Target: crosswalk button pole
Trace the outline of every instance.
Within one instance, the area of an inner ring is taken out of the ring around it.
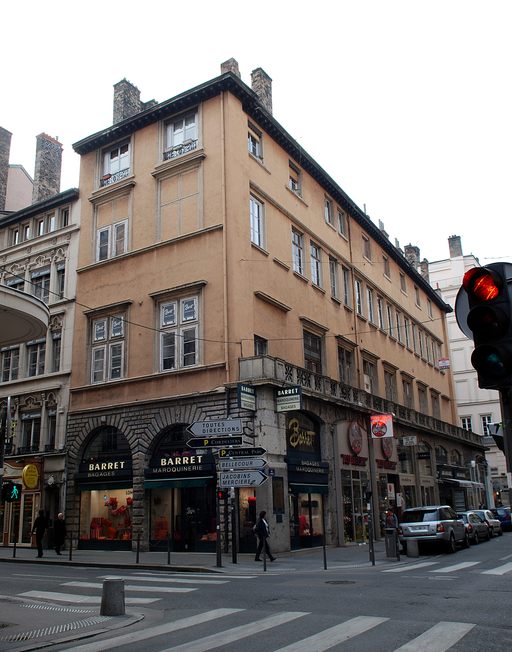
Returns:
[[[124,579],[105,579],[103,582],[100,615],[105,616],[118,616],[125,615]]]

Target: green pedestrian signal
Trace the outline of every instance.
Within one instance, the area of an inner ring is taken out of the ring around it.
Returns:
[[[4,482],[2,485],[1,498],[2,496],[2,502],[15,502],[20,501],[21,497],[21,485],[13,482]]]

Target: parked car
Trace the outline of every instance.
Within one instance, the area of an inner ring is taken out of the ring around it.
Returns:
[[[508,507],[498,507],[490,510],[500,521],[503,530],[512,530],[512,526],[511,509]]]
[[[464,522],[449,505],[435,505],[410,508],[403,511],[398,530],[400,542],[406,552],[408,541],[427,542],[433,542],[446,548],[448,552],[456,552],[456,545],[469,546],[469,541]]]
[[[477,544],[484,540],[489,540],[491,535],[487,523],[474,511],[466,511],[468,512],[459,513],[458,515],[464,522],[469,541],[473,544]]]
[[[501,536],[503,533],[501,522],[496,517],[491,510],[485,509],[473,510],[477,515],[485,521],[489,530],[490,537],[496,536]]]

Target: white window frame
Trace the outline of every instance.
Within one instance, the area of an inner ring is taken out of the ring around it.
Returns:
[[[462,416],[460,417],[461,421],[461,428],[467,431],[472,431],[472,416]]]
[[[371,249],[371,243],[370,239],[367,235],[363,234],[362,237],[362,241],[363,257],[370,261],[372,260]]]
[[[91,383],[95,384],[124,378],[125,354],[125,314],[114,314],[92,320],[91,328]]]
[[[29,378],[45,374],[46,350],[46,340],[36,341],[28,342],[26,346],[26,377]],[[34,373],[30,373],[33,369]]]
[[[480,416],[482,431],[483,436],[491,436],[488,426],[492,423],[493,423],[491,414],[481,414]]]
[[[199,296],[185,296],[162,301],[159,306],[159,372],[170,372],[193,367],[199,365]]]
[[[402,315],[399,311],[395,311],[396,333],[396,339],[397,339],[399,343],[403,343],[402,335],[401,320]]]
[[[164,123],[164,158],[169,159],[177,157],[196,149],[199,138],[199,112],[197,108],[193,110],[174,117]]]
[[[288,186],[290,190],[299,196],[301,196],[302,192],[302,179],[301,170],[293,163],[289,160],[289,173]]]
[[[316,243],[310,240],[310,258],[311,280],[313,284],[319,287],[322,287],[322,252],[321,247]]]
[[[325,222],[334,227],[333,201],[329,198],[325,196],[324,203],[324,216]]]
[[[292,255],[293,271],[302,276],[304,275],[304,235],[300,232],[293,228],[292,229]]]
[[[351,279],[350,270],[346,267],[342,266],[343,281],[344,301],[344,305],[351,308],[352,306],[352,296]]]
[[[1,349],[1,369],[0,382],[10,382],[18,379],[20,371],[20,350],[19,346],[12,347]]]
[[[338,262],[334,257],[329,257],[329,272],[331,291],[331,297],[335,299],[339,300],[339,277]]]
[[[338,230],[339,234],[346,238],[348,237],[348,224],[347,217],[346,213],[342,209],[338,207],[337,210],[338,226]]]
[[[359,316],[364,317],[363,296],[363,292],[362,281],[356,278],[354,281],[354,291],[356,312]]]
[[[367,298],[368,320],[373,324],[375,324],[375,320],[374,299],[374,292],[372,288],[367,286],[366,290]]]
[[[30,277],[31,294],[48,304],[50,298],[51,276],[51,269],[48,267],[37,270],[33,270]]]
[[[249,207],[250,211],[250,233],[251,243],[263,249],[265,244],[264,231],[264,204],[251,194],[250,197]]]
[[[384,300],[382,296],[377,296],[377,309],[378,321],[378,325],[381,330],[385,331],[384,307]]]
[[[126,140],[109,147],[103,151],[101,167],[102,172],[101,181],[101,186],[109,185],[129,176],[131,168],[131,145],[130,140]]]
[[[410,349],[410,320],[406,317],[404,315],[404,329],[405,341],[406,347]]]
[[[388,303],[386,306],[386,310],[388,329],[388,335],[391,337],[395,337],[394,332],[393,323],[393,309],[392,305]]]
[[[113,224],[98,228],[96,234],[96,261],[100,262],[122,255],[127,252],[128,236],[128,218]],[[106,243],[101,243],[102,234],[106,234]],[[105,249],[106,255],[102,255],[102,248]],[[120,232],[122,232],[122,238],[118,237]],[[118,247],[121,242],[120,250]]]
[[[383,275],[390,280],[391,276],[389,260],[387,256],[383,255]]]

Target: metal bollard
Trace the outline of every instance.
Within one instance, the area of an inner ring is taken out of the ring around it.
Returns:
[[[124,584],[124,580],[120,579],[108,579],[108,578],[103,581],[100,615],[105,616],[118,616],[125,615],[125,605]]]
[[[15,537],[13,544],[13,558],[17,557],[16,556],[16,550],[17,540]]]
[[[73,543],[73,539],[72,532],[69,537],[69,561],[72,561],[72,555]]]
[[[406,543],[406,553],[408,557],[419,557],[419,546],[418,541],[414,540],[408,540]]]
[[[167,565],[170,565],[171,561],[171,543],[170,534],[168,534],[167,539]]]
[[[136,554],[136,564],[139,564],[140,550],[140,537],[141,533],[140,531],[141,530],[137,531]]]

